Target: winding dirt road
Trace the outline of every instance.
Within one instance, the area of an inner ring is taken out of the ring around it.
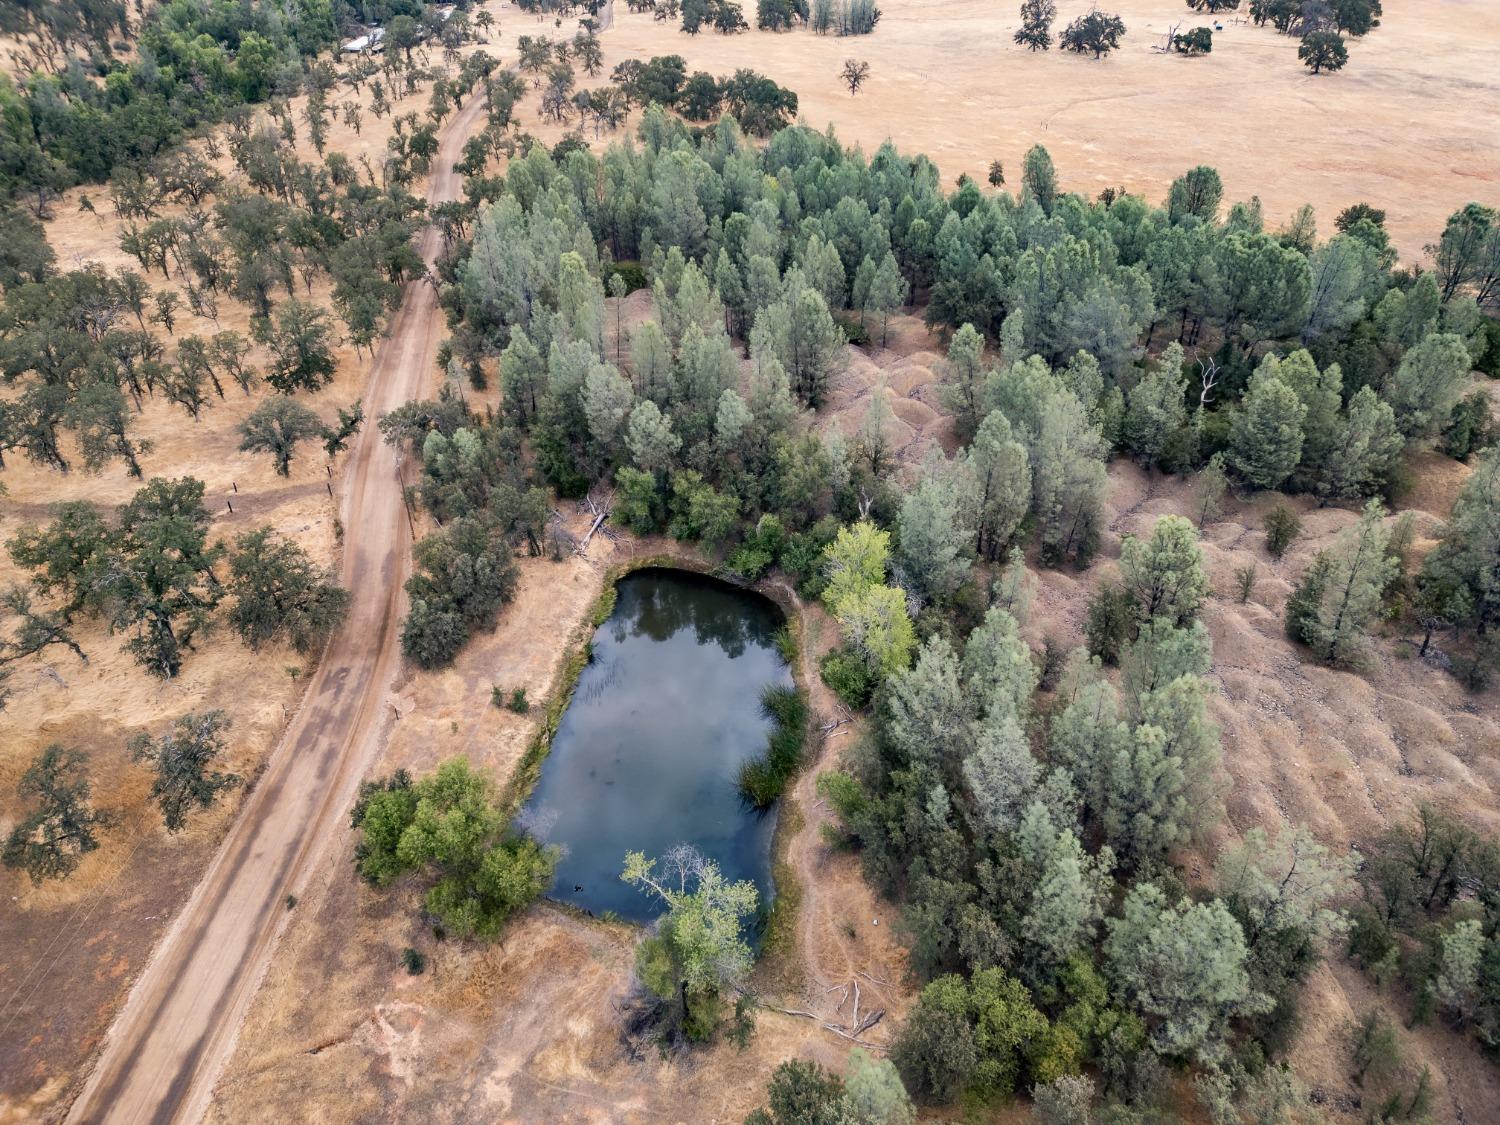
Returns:
[[[96,1066],[70,1112],[68,1121],[137,1123],[200,1120],[288,915],[284,900],[297,892],[337,832],[381,741],[383,701],[399,665],[399,627],[411,546],[393,454],[373,425],[366,426],[345,469],[341,516],[348,537],[341,578],[353,595],[348,620],[329,645],[299,710],[192,897],[157,948],[112,1027]],[[424,392],[443,325],[432,284],[411,282],[371,369],[364,404],[371,420]],[[428,191],[429,203],[457,198],[462,180],[451,169],[485,105],[478,95],[446,125]],[[419,247],[430,266],[440,250],[440,235],[429,227]]]

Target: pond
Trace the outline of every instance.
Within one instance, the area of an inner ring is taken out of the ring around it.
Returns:
[[[605,910],[632,921],[649,921],[661,913],[657,902],[619,879],[627,850],[658,858],[676,843],[690,843],[716,862],[727,879],[752,879],[765,906],[771,899],[770,852],[775,818],[743,802],[736,783],[741,764],[762,754],[773,725],[761,712],[760,694],[767,685],[791,685],[791,675],[773,640],[785,622],[778,608],[765,598],[690,572],[655,568],[636,571],[619,580],[615,610],[594,636],[592,652],[556,734],[523,819],[538,838],[564,849],[550,897],[601,915]]]

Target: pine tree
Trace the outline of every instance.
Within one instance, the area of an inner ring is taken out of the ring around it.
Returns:
[[[977,724],[973,733],[972,750],[963,760],[962,771],[978,822],[973,828],[984,838],[1001,838],[1015,831],[1034,791],[1040,770],[1015,715],[1003,712]]]
[[[970,568],[975,536],[971,518],[973,478],[965,479],[962,462],[950,464],[935,447],[929,453],[918,481],[902,500],[897,519],[902,562],[906,573],[920,593],[931,601],[944,601],[958,591]]]
[[[1187,427],[1186,380],[1181,371],[1182,347],[1175,342],[1167,351],[1158,365],[1146,373],[1127,395],[1127,409],[1124,426],[1127,443],[1147,467],[1180,467],[1172,465],[1174,451],[1182,445],[1180,436]]]
[[[883,734],[898,762],[919,762],[956,771],[968,741],[968,710],[961,678],[959,660],[946,640],[936,636],[923,645],[915,665],[890,677]]]
[[[1027,959],[1040,975],[1058,970],[1078,949],[1092,945],[1097,927],[1104,916],[1112,887],[1113,852],[1105,845],[1095,856],[1087,855],[1072,829],[1057,826],[1040,803],[1029,805],[1016,837],[1032,888],[1019,926]]]
[[[1487,452],[1460,491],[1441,542],[1428,556],[1423,565],[1423,583],[1446,583],[1467,593],[1474,624],[1482,635],[1500,626],[1500,446]]]
[[[649,473],[660,473],[668,468],[681,445],[681,439],[673,432],[670,416],[663,414],[654,402],[648,399],[637,404],[631,413],[626,427],[625,442],[636,468]]]
[[[997,558],[1014,536],[1029,509],[1032,489],[1030,461],[1024,446],[1013,439],[1011,427],[1002,412],[993,411],[985,417],[963,457],[975,481],[976,525],[975,550],[991,561]]]
[[[871,276],[860,306],[863,313],[879,313],[881,329],[880,343],[883,348],[887,345],[890,314],[899,309],[907,302],[911,287],[901,272],[894,254],[887,250]]]
[[[1058,195],[1058,187],[1055,169],[1050,155],[1044,147],[1036,145],[1026,152],[1023,163],[1023,183],[1031,198],[1036,201],[1043,211],[1049,214]]]
[[[1341,500],[1364,498],[1380,492],[1397,466],[1404,446],[1392,409],[1367,384],[1350,399],[1345,414],[1338,422],[1337,435],[1330,448],[1317,484],[1318,494]]]
[[[1444,333],[1431,333],[1408,350],[1394,373],[1386,381],[1381,394],[1392,406],[1399,429],[1408,439],[1431,435],[1447,420],[1454,406],[1459,400],[1466,385],[1471,364],[1468,350],[1460,336]]]
[[[961,440],[969,440],[979,426],[984,396],[984,389],[988,373],[983,364],[983,339],[972,324],[964,323],[950,341],[943,377],[945,403],[955,416],[956,428]]]
[[[1122,545],[1120,563],[1124,584],[1132,594],[1142,621],[1163,618],[1175,625],[1193,620],[1210,587],[1196,531],[1187,519],[1176,516],[1166,516],[1157,521],[1148,540],[1128,536]]]
[[[1248,390],[1230,425],[1229,463],[1256,488],[1275,489],[1290,476],[1300,461],[1304,437],[1302,428],[1307,409],[1292,388],[1278,378],[1275,367],[1263,363],[1251,377]]]
[[[517,327],[512,330],[510,341],[500,356],[499,364],[503,404],[506,411],[524,430],[537,415],[539,400],[547,388],[546,363],[526,332]]]
[[[1228,488],[1224,454],[1216,451],[1194,482],[1194,513],[1200,529],[1210,522],[1216,521],[1223,515],[1223,500]]]
[[[830,379],[842,369],[844,338],[831,316],[824,298],[806,285],[788,291],[782,299],[757,315],[751,338],[752,351],[766,353],[776,358],[787,373],[798,399],[815,408],[822,404]]]
[[[1242,929],[1222,902],[1195,903],[1183,898],[1174,907],[1154,884],[1142,882],[1126,896],[1120,917],[1108,921],[1109,934],[1104,944],[1107,970],[1114,984],[1149,1020],[1152,1045],[1164,1056],[1191,1055],[1208,1064],[1223,1057],[1228,1024],[1236,1017],[1263,1011],[1270,1002],[1253,992],[1246,966],[1246,952]]]
[[[1398,569],[1389,552],[1390,534],[1384,523],[1384,511],[1378,500],[1371,500],[1358,523],[1341,535],[1333,547],[1315,562],[1287,605],[1288,629],[1321,660],[1339,666],[1353,666],[1363,662],[1368,644],[1368,631],[1377,616],[1384,591]]]

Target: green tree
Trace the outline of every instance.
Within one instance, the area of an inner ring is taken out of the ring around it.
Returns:
[[[1126,589],[1131,593],[1143,621],[1163,617],[1176,626],[1194,619],[1210,587],[1197,534],[1190,520],[1176,516],[1164,516],[1156,522],[1149,541],[1129,535],[1122,543],[1120,565]]]
[[[1332,72],[1342,69],[1348,62],[1348,52],[1344,38],[1334,31],[1311,31],[1304,37],[1298,49],[1298,58],[1316,75],[1325,70]]]
[[[1263,363],[1251,377],[1248,392],[1230,422],[1229,459],[1231,466],[1257,488],[1274,489],[1288,478],[1300,462],[1304,438],[1302,429],[1307,409],[1294,390],[1279,378],[1276,365]]]
[[[86,775],[87,755],[52,744],[39,754],[27,768],[16,788],[21,799],[35,804],[11,829],[0,857],[8,868],[25,870],[35,885],[48,879],[66,877],[80,864],[82,856],[99,848],[98,831],[115,823],[114,813],[96,809],[90,804],[91,786]]]
[[[973,481],[963,473],[964,462],[949,462],[934,448],[923,466],[922,475],[902,500],[897,519],[902,561],[908,577],[926,598],[940,602],[955,594],[967,576],[972,560],[975,532],[971,521]]]
[[[883,585],[873,585],[841,598],[833,610],[845,643],[861,653],[870,669],[881,675],[888,675],[908,666],[915,644],[915,636],[904,593],[898,589]]]
[[[1267,551],[1275,558],[1279,560],[1301,533],[1301,520],[1293,511],[1284,504],[1277,504],[1267,513],[1264,523]]]
[[[209,626],[209,613],[221,597],[221,585],[212,570],[223,548],[207,546],[208,514],[202,505],[203,483],[185,477],[178,481],[151,480],[120,511],[120,525],[105,547],[90,558],[85,576],[89,603],[103,613],[112,630],[130,629],[135,633],[126,646],[142,667],[163,678],[172,678],[181,670],[182,654],[196,632]]]
[[[1157,366],[1146,373],[1127,395],[1127,409],[1124,426],[1127,443],[1147,467],[1180,467],[1184,433],[1188,426],[1186,403],[1186,379],[1181,370],[1182,356],[1181,346],[1174,343]]]
[[[1008,1096],[1024,1078],[1028,1056],[1050,1030],[1047,1020],[1032,1003],[1027,988],[997,968],[976,972],[968,982],[955,975],[942,976],[924,988],[918,1003],[892,1045],[891,1058],[906,1085],[919,1100],[936,1103],[949,1102],[967,1090],[984,1099]]]
[[[1017,841],[1029,878],[1030,896],[1019,927],[1027,961],[1043,975],[1058,971],[1077,950],[1092,946],[1098,924],[1103,919],[1114,883],[1110,876],[1115,857],[1108,845],[1089,857],[1073,830],[1058,827],[1045,807],[1039,802],[1029,806],[1017,832]]]
[[[903,1025],[890,1054],[906,1087],[918,1101],[936,1103],[952,1101],[971,1084],[979,1062],[979,1051],[968,1013],[967,989],[961,978],[947,975],[925,986],[917,1005]]]
[[[1338,420],[1336,433],[1317,483],[1317,491],[1322,495],[1341,500],[1364,498],[1381,492],[1399,465],[1404,443],[1391,408],[1366,384],[1350,399],[1343,417]]]
[[[1032,488],[1031,467],[1025,446],[1013,439],[1011,426],[1002,412],[993,411],[985,417],[963,457],[975,484],[975,550],[991,561],[995,560],[1011,541],[1029,509]]]
[[[262,401],[238,427],[241,434],[240,451],[271,454],[277,474],[286,477],[298,443],[322,435],[324,428],[322,422],[311,409],[289,398],[278,396]]]
[[[1398,367],[1382,388],[1382,396],[1390,404],[1402,434],[1410,439],[1431,435],[1447,420],[1461,396],[1468,379],[1471,363],[1468,349],[1460,337],[1446,333],[1430,333],[1407,351]]]
[[[977,430],[982,416],[988,372],[983,363],[983,339],[972,324],[964,323],[950,341],[943,373],[945,403],[955,416],[955,424],[961,439],[968,440]]]
[[[781,300],[757,314],[751,337],[752,352],[775,358],[786,372],[797,395],[805,404],[815,408],[822,404],[830,381],[842,368],[844,337],[831,317],[824,297],[808,286],[788,290]]]
[[[1152,883],[1140,883],[1125,898],[1120,917],[1110,919],[1104,949],[1107,969],[1116,988],[1148,1019],[1153,1047],[1164,1056],[1189,1056],[1209,1064],[1223,1057],[1230,1020],[1265,1009],[1265,998],[1254,993],[1245,967],[1246,949],[1240,926],[1226,907],[1218,901],[1195,903],[1183,898],[1175,905]]]
[[[908,299],[910,286],[900,269],[893,253],[887,252],[880,260],[870,277],[859,304],[862,314],[879,314],[881,319],[881,346],[885,348],[888,338],[888,326],[890,314],[903,306]]]
[[[138,458],[154,448],[152,441],[131,437],[130,430],[131,415],[123,394],[117,386],[98,381],[81,388],[68,407],[67,418],[76,431],[85,468],[90,471],[98,471],[110,460],[117,457],[124,462],[130,475],[139,480],[144,474]]]
[[[1167,205],[1168,217],[1172,222],[1180,222],[1189,216],[1210,224],[1216,221],[1223,196],[1222,180],[1215,168],[1200,164],[1173,181],[1169,190]]]
[[[823,566],[826,583],[822,597],[831,612],[837,613],[839,604],[849,597],[860,593],[869,587],[884,584],[890,552],[890,537],[888,532],[878,528],[867,519],[840,528],[834,540],[824,549]]]
[[[1473,1019],[1479,1004],[1480,969],[1486,942],[1482,923],[1477,918],[1458,921],[1442,937],[1440,959],[1432,983],[1435,998],[1444,1009],[1460,1020]]]
[[[334,583],[332,574],[315,566],[298,543],[277,536],[267,527],[240,536],[230,557],[229,592],[235,600],[228,617],[233,628],[253,650],[278,639],[286,639],[299,653],[312,653],[337,629],[347,615],[350,593]]]
[[[653,474],[665,471],[671,464],[681,446],[681,439],[673,430],[670,416],[662,413],[653,401],[647,400],[637,404],[632,411],[626,426],[625,442],[635,466],[642,471]]]
[[[1438,243],[1425,248],[1435,261],[1443,300],[1448,301],[1460,290],[1472,285],[1478,287],[1481,298],[1493,299],[1500,269],[1500,222],[1494,209],[1471,202],[1450,216]]]
[[[1422,575],[1424,583],[1445,584],[1467,592],[1473,622],[1481,634],[1500,626],[1500,448],[1493,448],[1485,454],[1460,491],[1440,543],[1424,560]]]
[[[637,851],[627,854],[621,879],[659,900],[666,909],[656,936],[645,939],[637,950],[637,971],[646,987],[666,1003],[676,1007],[688,1038],[705,1039],[717,1025],[721,997],[741,983],[750,969],[751,951],[743,936],[743,921],[755,912],[758,896],[751,881],[728,882],[715,864],[689,845],[680,845],[658,862]]]
[[[1239,844],[1224,851],[1214,866],[1218,892],[1240,922],[1251,967],[1273,960],[1278,943],[1295,946],[1310,942],[1321,950],[1347,932],[1348,922],[1339,904],[1353,896],[1355,864],[1349,857],[1335,855],[1301,827],[1284,829],[1272,840],[1260,827],[1250,830]]]
[[[1333,665],[1352,666],[1362,663],[1367,653],[1368,631],[1377,616],[1384,591],[1398,571],[1396,560],[1390,556],[1390,533],[1384,523],[1385,512],[1378,500],[1369,501],[1358,523],[1341,535],[1330,550],[1321,554],[1297,588],[1287,606],[1288,633],[1314,651],[1317,658]]]
[[[519,575],[509,543],[482,518],[467,517],[450,522],[442,531],[426,536],[414,546],[415,571],[406,586],[411,606],[402,634],[403,651],[423,668],[440,667],[452,661],[475,628],[489,627],[500,607],[512,598]]]
[[[1096,9],[1077,18],[1065,28],[1058,43],[1062,49],[1079,53],[1093,52],[1094,59],[1098,59],[1118,48],[1126,30],[1123,20],[1117,15],[1100,12]]]
[[[148,764],[154,773],[151,795],[161,810],[167,832],[175,834],[185,826],[187,815],[193,808],[206,809],[212,806],[219,793],[239,785],[243,779],[237,774],[220,772],[210,768],[225,748],[224,733],[232,723],[221,709],[195,713],[191,712],[175,720],[171,730],[156,740],[143,730],[130,738],[126,746],[134,761]]]
[[[1050,213],[1059,191],[1055,169],[1049,153],[1043,146],[1035,145],[1025,153],[1023,164],[1023,183],[1026,191],[1042,208],[1044,212]],[[1021,357],[1007,354],[1006,359],[1012,362]]]
[[[745,1120],[745,1125],[833,1125],[849,1121],[844,1083],[837,1075],[827,1071],[815,1062],[798,1059],[792,1059],[779,1064],[773,1071],[766,1091],[768,1106],[756,1109]]]
[[[252,336],[271,353],[271,361],[265,375],[267,382],[280,393],[288,396],[298,390],[317,391],[332,381],[336,365],[331,351],[332,331],[327,315],[318,307],[291,297],[276,312],[274,318],[263,318],[252,321]]]
[[[1216,451],[1194,481],[1194,513],[1200,529],[1210,522],[1216,521],[1223,515],[1223,500],[1228,488],[1224,454]]]
[[[1051,26],[1057,12],[1055,0],[1023,0],[1020,9],[1021,26],[1014,34],[1014,42],[1033,51],[1044,51],[1050,48],[1052,41]]]
[[[355,857],[362,877],[381,887],[405,872],[424,870],[436,879],[426,895],[426,909],[440,920],[447,931],[459,937],[495,938],[511,917],[545,891],[552,879],[557,857],[555,849],[546,849],[508,826],[489,778],[474,772],[465,758],[452,758],[414,785],[401,775],[386,784],[367,784],[353,814],[362,836]]]

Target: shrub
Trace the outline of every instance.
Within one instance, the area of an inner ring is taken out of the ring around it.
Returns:
[[[869,346],[872,338],[867,326],[857,317],[849,314],[841,313],[834,317],[847,342],[852,345],[860,347]]]
[[[604,267],[601,280],[607,293],[608,285],[611,276],[619,276],[625,284],[627,294],[639,289],[649,288],[650,283],[645,270],[638,261],[627,260],[607,263]]]
[[[1278,504],[1267,513],[1264,523],[1267,549],[1275,559],[1281,559],[1286,551],[1299,535],[1301,530],[1301,521],[1297,515],[1283,504]]]
[[[745,762],[740,770],[739,784],[742,795],[756,807],[764,809],[781,796],[791,778],[801,765],[808,715],[806,700],[794,687],[770,685],[762,693],[761,704],[764,714],[772,720],[773,726],[764,755],[760,758]]]
[[[507,708],[515,714],[524,714],[528,712],[530,707],[524,687],[514,689],[507,703]]]
[[[1087,639],[1089,652],[1109,665],[1117,664],[1123,649],[1130,640],[1136,611],[1135,600],[1128,591],[1115,583],[1106,583],[1099,588],[1089,602],[1084,631]]]
[[[1235,573],[1238,601],[1243,604],[1248,602],[1253,592],[1257,579],[1257,570],[1254,563],[1245,567],[1236,569]]]
[[[408,974],[413,976],[420,975],[425,971],[426,963],[426,956],[412,947],[405,947],[402,952],[402,962]]]
[[[823,681],[844,703],[853,709],[859,710],[868,706],[876,684],[876,677],[861,654],[843,646],[826,654],[820,661],[820,670]]]

